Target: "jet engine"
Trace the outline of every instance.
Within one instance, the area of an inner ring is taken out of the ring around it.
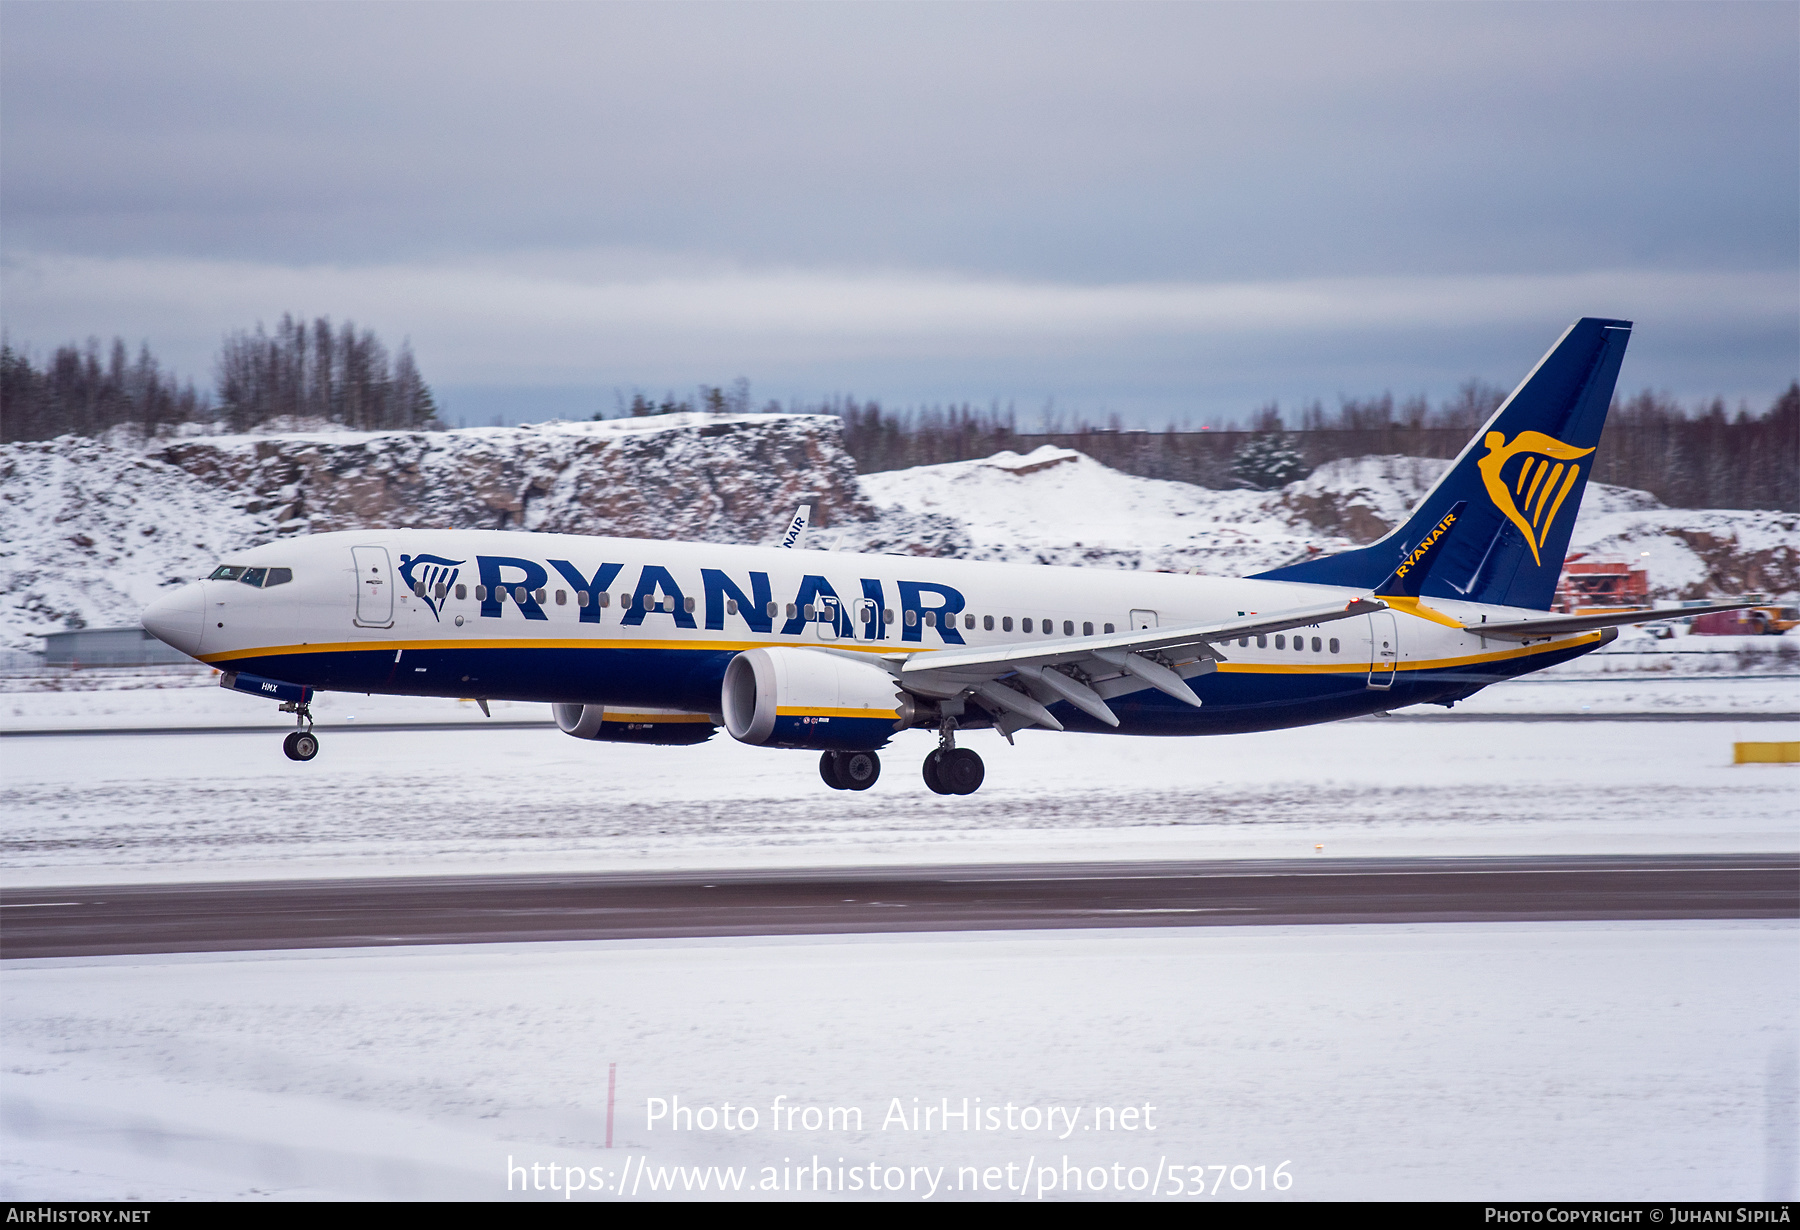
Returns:
[[[578,738],[600,741],[676,745],[689,745],[705,742],[715,733],[717,726],[713,716],[676,710],[587,704],[554,704],[552,708],[558,726],[563,732]]]
[[[729,662],[722,688],[722,710],[727,731],[738,740],[752,745],[823,750],[876,750],[891,738],[897,721],[912,722],[916,706],[882,666],[833,653],[799,648],[759,648],[740,653]]]

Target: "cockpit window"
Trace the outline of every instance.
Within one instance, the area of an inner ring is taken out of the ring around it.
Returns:
[[[291,582],[293,578],[292,568],[265,568],[225,565],[221,565],[207,578],[214,580],[236,581],[253,587],[266,588]]]

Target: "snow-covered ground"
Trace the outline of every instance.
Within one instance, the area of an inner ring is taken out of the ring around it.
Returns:
[[[1786,922],[1310,927],[593,943],[15,961],[0,965],[0,1198],[508,1198],[570,1167],[612,1199],[733,1167],[746,1194],[795,1195],[793,1164],[877,1178],[890,1197],[1061,1197],[1076,1168],[1102,1199],[1162,1194],[1202,1198],[1735,1199],[1795,1196],[1800,928]],[[1800,739],[1800,723],[1749,719],[1800,710],[1784,640],[1626,636],[1602,655],[1482,693],[1447,716],[1587,715],[1571,721],[1433,721],[1437,709],[1289,732],[1171,741],[1022,733],[1015,748],[978,733],[990,778],[973,798],[932,796],[917,778],[929,736],[897,739],[878,787],[864,795],[826,791],[811,756],[714,741],[689,750],[585,743],[540,726],[546,707],[328,695],[318,702],[324,751],[308,766],[284,759],[274,707],[217,689],[208,670],[45,673],[0,679],[0,730],[267,726],[255,731],[0,738],[0,886],[370,875],[1129,859],[1800,850],[1800,768],[1731,765],[1732,741]],[[915,540],[985,558],[1242,573],[1365,536],[1409,508],[1443,464],[1399,457],[1337,462],[1281,493],[1224,493],[1130,477],[1056,450],[866,478],[839,502],[888,509],[843,531],[847,548]],[[118,449],[37,446],[0,457],[0,644],[67,620],[124,621],[161,585],[204,570],[221,550],[298,523],[294,507],[402,489],[372,437],[368,465],[305,485],[263,458],[246,490]],[[1671,512],[1638,493],[1592,488],[1578,533],[1682,578],[1789,574],[1800,538],[1791,514]],[[1062,1108],[1060,1130],[902,1131],[887,1115],[966,1099],[982,1108]],[[757,1129],[673,1132],[645,1121],[648,1099],[758,1109]],[[543,466],[545,488],[491,483],[484,507],[581,507],[582,474]],[[671,483],[706,458],[647,446],[667,424],[615,432]],[[860,1108],[864,1124],[807,1130],[805,1107]],[[608,1064],[619,1064],[614,1150],[604,1149]],[[552,462],[607,433],[586,428],[551,441]],[[750,525],[741,507],[720,505],[706,533]],[[1746,721],[1605,721],[1644,715],[1743,715]],[[797,1131],[771,1131],[776,1100],[802,1109]],[[501,450],[510,437],[470,436],[463,453]],[[295,439],[294,457],[335,443]]]
[[[575,1199],[682,1198],[737,1181],[736,1198],[812,1198],[813,1164],[850,1198],[906,1199],[1176,1199],[1738,1200],[1794,1197],[1799,930],[1786,923],[1572,923],[1234,928],[513,945],[9,962],[4,971],[5,1084],[0,1097],[0,1199],[231,1198],[565,1199],[569,1166],[583,1179]],[[996,1129],[972,1131],[913,1113],[965,1107],[997,1112]],[[713,1116],[651,1125],[652,1098]],[[608,1070],[618,1065],[612,1149],[606,1149]]]
[[[829,792],[818,779],[815,754],[750,748],[721,735],[695,748],[664,748],[576,741],[547,726],[489,728],[471,704],[328,695],[320,757],[304,765],[284,759],[274,707],[213,687],[13,694],[0,698],[13,729],[267,723],[266,733],[31,736],[0,739],[0,882],[7,885],[340,875],[1104,859],[1269,857],[1419,854],[1448,855],[1800,849],[1800,769],[1732,764],[1732,742],[1800,739],[1800,721],[1508,722],[1372,719],[1278,732],[1176,741],[1024,731],[1010,748],[989,731],[965,739],[988,760],[988,781],[976,796],[943,798],[926,791],[917,771],[933,737],[911,731],[884,752],[884,778],[867,794]],[[1482,694],[1501,713],[1794,713],[1793,679],[1650,678],[1503,684]],[[452,730],[356,730],[348,718],[367,723],[459,721]],[[493,722],[547,718],[547,706],[496,706]],[[1403,714],[1443,715],[1430,705]]]

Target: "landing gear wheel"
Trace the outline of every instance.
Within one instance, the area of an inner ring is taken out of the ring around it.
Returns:
[[[317,755],[319,744],[317,738],[309,731],[295,731],[286,736],[284,743],[284,752],[289,759],[297,761],[309,761]]]
[[[941,758],[937,771],[938,780],[945,787],[944,792],[965,795],[974,793],[981,785],[985,776],[984,764],[977,753],[967,748],[958,748],[938,753]]]
[[[836,791],[848,788],[840,776],[839,752],[827,751],[821,754],[819,765],[820,775],[825,784]]]
[[[841,788],[856,791],[866,790],[874,785],[880,774],[880,761],[877,753],[871,752],[846,752],[838,755],[836,772]]]
[[[941,750],[935,750],[925,758],[922,767],[922,775],[925,783],[930,790],[941,795],[954,793],[951,787],[944,783],[941,776],[942,761],[949,754]]]

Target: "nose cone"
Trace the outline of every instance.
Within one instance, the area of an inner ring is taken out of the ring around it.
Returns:
[[[146,608],[141,617],[142,626],[159,640],[191,656],[198,655],[203,632],[205,613],[203,583],[192,582],[156,600]]]

